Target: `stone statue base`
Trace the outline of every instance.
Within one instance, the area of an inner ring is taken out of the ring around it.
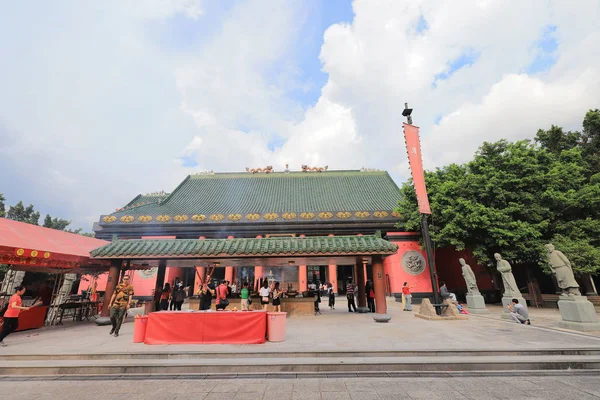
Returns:
[[[377,322],[388,322],[391,320],[391,316],[387,314],[375,314],[373,317],[374,321]]]
[[[600,323],[597,317],[594,306],[585,296],[571,296],[561,295],[559,298],[558,305],[561,315],[561,322],[559,322],[559,327],[567,329],[582,331],[586,332],[593,331],[600,331]]]
[[[489,313],[489,310],[486,308],[484,299],[482,295],[478,293],[474,293],[472,294],[467,294],[466,299],[467,300],[468,312],[472,314],[484,314]]]
[[[436,309],[428,298],[423,298],[421,304],[419,308],[419,313],[413,314],[417,317],[423,319],[436,321],[443,320],[468,320],[468,315],[464,315],[459,313],[457,308],[455,304],[449,299],[444,300],[443,304],[444,304],[448,307],[442,308],[442,315],[437,315]]]
[[[357,312],[360,313],[369,313],[370,311],[371,310],[367,307],[357,307]]]
[[[513,296],[509,297],[503,296],[502,299],[503,311],[502,316],[501,314],[502,319],[512,320],[510,316],[510,312],[507,307],[507,306],[512,304],[512,299],[514,298],[518,300],[520,305],[521,303],[528,312],[528,309],[526,301],[522,296]],[[534,320],[531,318],[530,316],[530,320]]]
[[[98,326],[102,326],[111,325],[111,322],[110,317],[98,317],[95,321],[95,322]]]

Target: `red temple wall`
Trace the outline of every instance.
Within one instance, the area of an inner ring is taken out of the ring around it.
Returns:
[[[132,276],[131,282],[134,287],[136,297],[141,296],[147,297],[152,296],[152,291],[154,290],[156,281],[156,275],[147,279],[144,276],[140,275],[138,271],[134,271],[129,275]],[[168,282],[173,286],[176,277],[183,279],[183,269],[180,267],[167,267],[165,275],[165,283]],[[97,280],[97,291],[105,292],[108,276],[108,272],[99,276]],[[86,276],[83,278],[88,279],[88,281],[81,279],[78,293],[80,293],[87,290],[91,282],[91,276]]]
[[[397,244],[399,248],[397,253],[391,256],[384,258],[384,273],[389,276],[390,282],[390,288],[392,293],[400,293],[404,282],[408,282],[411,285],[417,285],[411,290],[414,292],[432,292],[430,277],[428,265],[421,274],[415,276],[404,271],[401,264],[402,257],[407,251],[414,250],[419,252],[427,259],[425,251],[421,249],[419,244],[418,239],[412,240],[402,240],[404,236],[410,235],[414,237],[415,233],[391,232],[388,235],[388,240],[393,243]]]
[[[493,290],[494,286],[491,277],[484,266],[478,264],[470,250],[456,251],[455,247],[448,247],[435,250],[435,263],[439,281],[445,281],[449,290],[466,291],[466,285],[462,275],[462,270],[459,262],[459,258],[464,258],[467,264],[470,265],[476,277],[479,289],[482,290]]]

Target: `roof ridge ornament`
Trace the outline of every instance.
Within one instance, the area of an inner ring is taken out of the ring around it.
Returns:
[[[259,173],[264,173],[268,174],[275,171],[274,170],[273,167],[270,165],[263,168],[250,168],[246,167],[246,172],[254,174]]]
[[[360,172],[381,172],[381,170],[379,169],[373,168],[369,168],[361,167]]]
[[[323,167],[311,167],[307,165],[302,165],[301,168],[303,173],[310,172],[321,172],[329,170],[327,165]]]
[[[200,176],[213,175],[215,174],[213,170],[208,170],[204,171],[201,171],[190,175],[193,176]]]
[[[159,197],[166,196],[168,195],[163,189],[162,191],[158,191],[145,194],[146,197]]]

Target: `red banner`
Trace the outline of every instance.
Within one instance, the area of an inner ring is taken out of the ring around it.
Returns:
[[[425,214],[431,214],[426,187],[421,153],[419,133],[419,127],[409,124],[403,123],[403,127],[407,149],[409,162],[420,213]]]

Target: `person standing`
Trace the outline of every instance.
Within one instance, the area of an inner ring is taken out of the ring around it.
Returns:
[[[0,333],[0,346],[4,347],[8,346],[2,341],[9,335],[18,329],[18,318],[21,311],[26,311],[42,303],[41,301],[36,302],[32,307],[22,307],[22,300],[21,296],[23,296],[27,288],[23,286],[17,286],[15,294],[11,296],[4,315],[4,320],[1,332]]]
[[[160,309],[163,311],[167,311],[169,307],[169,299],[171,295],[171,288],[169,283],[166,283],[161,294],[160,305]]]
[[[176,287],[175,291],[173,293],[173,299],[174,307],[176,311],[181,311],[183,302],[184,302],[186,295],[185,296],[185,291],[183,289],[183,283],[179,282]]]
[[[109,334],[118,337],[120,329],[126,313],[130,309],[130,304],[134,294],[134,289],[130,282],[130,276],[125,275],[121,284],[116,287],[109,304],[111,305],[110,314],[110,319],[112,324],[112,328]]]
[[[216,309],[217,311],[221,310],[225,310],[228,305],[229,305],[229,301],[227,300],[227,296],[229,292],[229,289],[225,280],[224,279],[218,287],[217,286],[216,295]]]
[[[242,311],[248,311],[249,309],[249,295],[248,282],[243,282],[243,286],[240,293],[241,303],[241,307]]]
[[[404,297],[405,302],[404,311],[412,311],[412,296],[410,290],[411,289],[417,286],[415,285],[417,284],[410,286],[409,287],[408,282],[404,282],[402,289],[402,293]]]
[[[259,293],[261,297],[261,302],[262,308],[265,312],[266,311],[268,310],[269,298],[270,291],[268,285],[268,281],[265,279],[264,283],[263,281],[263,286],[260,288]]]
[[[280,289],[280,283],[276,282],[273,289],[272,294],[274,310],[276,312],[281,312],[281,297],[283,293]]]
[[[330,309],[335,310],[335,294],[333,290],[333,285],[330,283],[328,283],[327,286],[327,292],[329,300],[329,305]]]
[[[368,280],[365,288],[365,292],[367,297],[367,303],[369,310],[369,312],[374,313],[375,313],[375,296],[373,287],[373,283],[369,280]]]
[[[355,287],[353,283],[352,278],[350,278],[346,287],[346,294],[348,306],[348,311],[351,312],[357,312],[354,298],[355,296]]]
[[[209,287],[207,283],[205,282],[200,290],[199,295],[200,299],[199,310],[203,311],[212,309],[211,308],[212,296],[214,295],[215,291]]]

